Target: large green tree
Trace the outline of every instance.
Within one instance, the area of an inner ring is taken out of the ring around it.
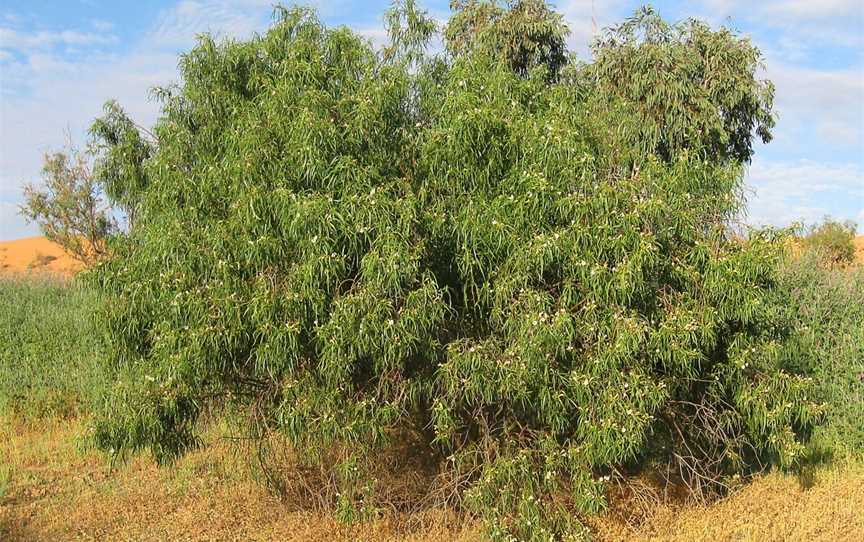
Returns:
[[[566,63],[561,19],[540,1],[508,4],[458,3],[445,35],[449,52],[438,57],[422,53],[434,25],[412,2],[400,3],[387,19],[394,39],[381,53],[347,28],[327,29],[308,9],[279,10],[270,31],[246,41],[215,41],[207,35],[181,61],[181,84],[163,92],[163,113],[154,130],[159,148],[142,164],[147,181],[140,203],[141,221],[97,274],[107,297],[104,318],[116,383],[95,429],[98,445],[119,453],[148,447],[159,460],[170,460],[196,444],[196,420],[213,404],[242,413],[252,434],[282,433],[309,460],[338,457],[342,506],[375,498],[354,482],[379,451],[410,431],[437,460],[437,487],[448,484],[487,520],[496,539],[544,539],[582,532],[575,515],[603,507],[605,480],[633,469],[660,464],[697,490],[723,486],[725,478],[772,464],[794,465],[819,408],[808,400],[807,376],[783,355],[789,326],[772,299],[779,248],[771,233],[755,234],[745,242],[729,236],[725,224],[739,212],[744,148],[755,130],[767,136],[771,117],[768,87],[755,78],[756,49],[730,33],[687,23],[709,47],[694,61],[694,33],[669,30],[652,18],[636,18],[597,44],[594,64]],[[691,74],[682,90],[659,97],[632,82]],[[660,72],[648,58],[664,59]],[[620,79],[626,64],[631,82]]]
[[[104,104],[104,115],[94,120],[90,128],[90,152],[95,158],[94,177],[112,203],[124,212],[129,228],[134,226],[140,201],[148,183],[147,174],[143,166],[152,154],[156,143],[155,136],[139,126],[131,119],[116,101],[110,100]]]

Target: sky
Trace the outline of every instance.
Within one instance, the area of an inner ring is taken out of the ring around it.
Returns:
[[[177,55],[192,48],[199,33],[209,32],[219,36],[241,38],[264,31],[271,22],[273,0],[0,0],[0,241],[38,234],[38,228],[18,215],[23,182],[39,182],[43,153],[62,148],[68,138],[81,147],[86,143],[86,129],[108,98],[115,98],[140,125],[150,126],[158,116],[158,105],[150,99],[150,88],[178,81]],[[765,56],[764,76],[776,84],[775,108],[778,118],[772,143],[759,146],[746,174],[748,201],[746,221],[753,225],[785,226],[797,221],[810,225],[825,216],[854,221],[864,233],[864,0],[715,0],[691,1],[658,0],[651,4],[667,20],[676,21],[690,17],[702,18],[713,26],[725,25],[752,39]],[[551,3],[564,15],[570,29],[569,45],[582,59],[590,60],[589,44],[597,31],[624,19],[645,3],[626,0],[560,0]],[[322,19],[330,25],[347,25],[380,45],[385,38],[381,16],[391,0],[319,0],[301,3],[316,7]],[[443,22],[449,15],[448,1],[419,0],[421,5]]]

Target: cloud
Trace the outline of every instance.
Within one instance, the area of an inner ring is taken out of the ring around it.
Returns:
[[[273,3],[268,0],[254,0],[201,2],[193,0],[183,0],[170,9],[163,11],[160,15],[154,29],[150,32],[147,41],[157,44],[163,48],[186,47],[192,43],[196,35],[206,32],[222,36],[244,37],[262,28],[270,19],[270,9]]]
[[[728,18],[734,21],[743,21],[762,28],[774,28],[782,31],[786,39],[797,38],[800,43],[803,37],[809,45],[821,44],[834,44],[849,47],[860,47],[864,42],[861,28],[864,21],[864,4],[859,0],[771,0],[755,3],[749,0],[707,0],[702,6],[705,17],[716,23]]]
[[[765,3],[762,8],[763,12],[785,19],[796,20],[806,20],[861,16],[864,9],[860,0],[784,0]]]
[[[777,62],[769,65],[768,76],[776,84],[776,108],[780,116],[780,123],[787,123],[790,129],[798,131],[805,130],[809,132],[814,130],[832,145],[840,145],[860,149],[864,143],[864,67],[833,70],[826,70],[798,67]]]
[[[0,27],[0,46],[10,49],[24,50],[36,48],[45,48],[57,45],[71,46],[92,45],[104,45],[113,43],[117,40],[116,36],[99,33],[82,32],[70,30],[55,31],[22,32],[6,27]]]
[[[813,223],[828,215],[840,218],[857,218],[860,225],[864,225],[859,209],[864,202],[864,168],[859,164],[826,164],[808,160],[784,161],[761,160],[757,158],[747,172],[747,184],[751,191],[748,201],[748,222],[755,225],[785,226],[797,221]]]
[[[105,32],[113,30],[115,26],[113,22],[96,19],[91,21],[91,26],[98,31]]]

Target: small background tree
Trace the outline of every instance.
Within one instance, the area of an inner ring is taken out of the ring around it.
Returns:
[[[106,256],[108,236],[115,230],[116,225],[110,213],[111,207],[102,194],[100,186],[93,175],[86,155],[69,143],[64,151],[45,154],[42,172],[43,185],[28,184],[24,186],[24,203],[19,210],[26,219],[37,223],[46,238],[58,244],[72,256],[88,267]]]
[[[131,229],[137,220],[138,211],[148,180],[143,165],[155,150],[155,137],[147,130],[134,123],[117,103],[112,100],[105,103],[103,116],[95,119],[90,129],[90,141],[86,151],[81,151],[70,142],[63,151],[45,154],[42,172],[43,183],[39,185],[29,183],[24,186],[25,203],[20,208],[21,214],[30,221],[36,222],[46,238],[61,245],[67,252],[86,266],[90,266],[108,256],[108,241],[110,236],[120,232],[115,215],[119,210],[126,220],[126,229]]]

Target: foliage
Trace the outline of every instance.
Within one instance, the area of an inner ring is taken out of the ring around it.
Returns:
[[[553,11],[544,0],[510,0],[505,7],[495,0],[453,0],[450,7],[454,12],[445,29],[444,37],[448,51],[455,57],[476,53],[503,59],[513,72],[526,77],[533,68],[544,67],[551,79],[555,79],[569,60],[565,41],[568,31],[561,15]]]
[[[749,159],[749,129],[767,134],[770,116],[769,87],[754,83],[756,50],[726,31],[712,32],[696,24],[641,43],[598,45],[598,65],[572,66],[556,80],[547,66],[514,65],[511,47],[461,46],[442,58],[416,55],[432,23],[409,2],[388,18],[396,39],[380,54],[346,28],[327,29],[308,9],[277,10],[272,29],[247,41],[217,41],[206,35],[180,61],[182,85],[162,91],[163,113],[154,129],[159,146],[143,166],[148,182],[140,203],[143,220],[98,270],[112,370],[119,374],[94,435],[99,446],[120,453],[149,448],[159,461],[170,461],[197,444],[196,419],[213,403],[244,412],[252,437],[280,431],[308,462],[327,461],[331,450],[348,451],[332,468],[347,485],[336,505],[346,519],[373,509],[362,466],[406,431],[417,435],[439,466],[434,491],[464,502],[487,519],[495,539],[537,540],[581,533],[576,515],[603,508],[606,481],[622,472],[660,464],[696,491],[713,491],[729,477],[773,464],[792,466],[802,454],[802,441],[820,414],[806,371],[782,356],[792,323],[775,296],[783,244],[774,232],[754,232],[745,243],[729,236],[724,225],[741,210],[741,161]],[[628,65],[636,82],[653,78],[646,54],[664,59],[663,78],[693,68],[710,90],[697,85],[665,98],[661,117],[628,122],[628,114],[653,111],[654,99],[607,76]],[[518,2],[507,12],[488,4],[456,5],[455,25],[485,9],[494,35],[523,35],[502,26],[535,2]],[[721,50],[692,62],[694,41]],[[649,17],[646,28],[668,28]],[[680,114],[695,103],[700,115]]]
[[[786,297],[782,300],[795,324],[796,333],[787,345],[789,358],[798,366],[798,370],[812,374],[816,384],[817,398],[827,406],[826,423],[817,430],[815,446],[840,455],[861,454],[864,449],[864,324],[864,266],[845,268],[824,266],[824,253],[818,243],[801,255],[789,259],[782,268],[780,292]]]
[[[819,254],[822,261],[830,265],[846,265],[853,262],[855,255],[855,249],[854,240],[857,229],[855,223],[851,221],[841,222],[825,218],[822,223],[812,227],[805,238],[804,243],[806,248]]]
[[[634,128],[626,140],[626,148],[641,153],[653,153],[667,160],[685,148],[712,161],[732,160],[747,163],[753,155],[752,141],[756,135],[765,143],[770,141],[774,118],[772,112],[774,84],[755,78],[761,63],[760,51],[745,38],[740,38],[727,29],[713,31],[702,21],[689,19],[674,25],[667,24],[650,8],[644,8],[619,26],[611,28],[593,47],[595,60],[589,67],[590,78],[598,88],[592,88],[602,107],[620,103]]]
[[[45,154],[42,172],[44,184],[41,188],[32,184],[24,185],[24,203],[19,210],[25,218],[38,224],[45,237],[61,246],[72,256],[86,265],[90,265],[106,256],[108,235],[116,228],[110,214],[110,207],[103,197],[98,183],[92,172],[86,156],[70,144],[64,151]]]
[[[146,130],[134,123],[116,101],[111,100],[105,103],[103,116],[95,120],[90,129],[90,151],[95,155],[94,177],[113,204],[122,207],[131,228],[135,221],[138,205],[148,182],[143,164],[152,155],[154,148],[153,136]]]
[[[93,314],[99,302],[95,292],[79,284],[67,284],[52,278],[8,278],[0,278],[0,413],[7,414],[19,413],[27,417],[64,416],[89,411],[95,398],[104,391],[105,385],[100,366],[99,336],[94,325]]]

